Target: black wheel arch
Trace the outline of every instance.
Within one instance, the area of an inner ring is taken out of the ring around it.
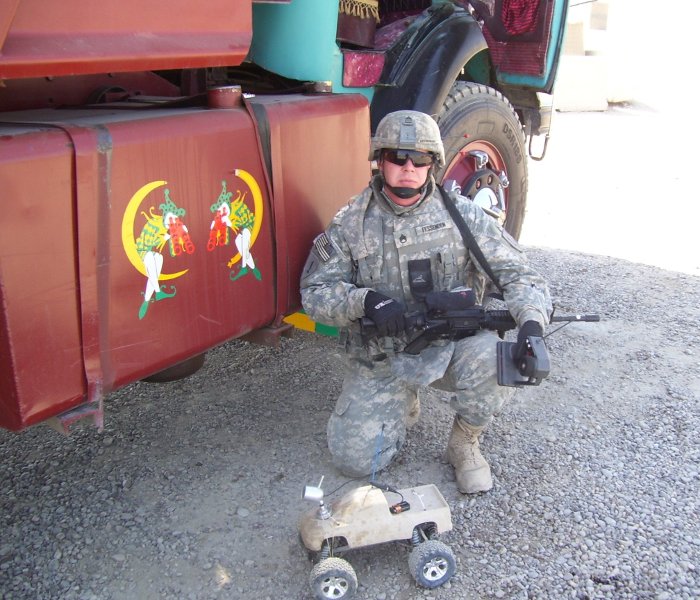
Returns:
[[[398,42],[396,52],[389,52],[380,82],[375,91],[371,104],[371,128],[373,132],[381,119],[387,114],[396,110],[410,109],[437,116],[454,83],[460,76],[465,66],[480,52],[489,50],[479,25],[467,11],[447,4],[450,8],[428,12],[427,20],[414,30],[409,29],[404,34],[405,39]]]

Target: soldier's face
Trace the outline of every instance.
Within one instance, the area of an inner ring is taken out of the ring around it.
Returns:
[[[396,164],[383,157],[378,166],[383,175],[385,180],[389,186],[420,189],[427,181],[430,165],[417,167],[410,158],[406,159],[403,165]],[[402,206],[409,206],[415,202],[421,197],[419,192],[413,197],[407,199],[403,199],[396,197],[388,190],[387,191],[391,196],[393,201]]]

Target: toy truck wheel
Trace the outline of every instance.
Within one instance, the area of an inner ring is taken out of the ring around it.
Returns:
[[[445,544],[436,540],[430,540],[416,546],[409,555],[409,568],[412,575],[417,582],[424,587],[432,589],[446,583],[454,574],[456,570],[456,562],[452,550]]]
[[[487,86],[458,80],[453,86],[444,103],[437,120],[444,140],[446,165],[436,179],[443,182],[454,181],[459,185],[463,195],[473,195],[476,190],[481,190],[471,199],[481,206],[498,196],[487,188],[498,189],[496,178],[492,174],[499,175],[504,172],[510,184],[503,190],[505,215],[504,228],[515,238],[519,237],[523,222],[528,184],[527,157],[523,128],[514,109],[501,93]],[[475,155],[484,156],[488,159],[485,164],[481,165]],[[493,180],[491,184],[484,183]]]
[[[353,597],[357,589],[358,581],[354,570],[350,563],[343,559],[335,557],[331,557],[323,560],[313,567],[310,576],[310,583],[314,596],[318,600],[323,600],[340,599],[347,600]]]

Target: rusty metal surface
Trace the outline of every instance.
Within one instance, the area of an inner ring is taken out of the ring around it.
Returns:
[[[42,77],[80,74],[237,65],[245,58],[252,39],[252,2],[233,0],[209,0],[196,8],[187,0],[152,0],[145,2],[134,0],[107,0],[103,2],[84,0],[11,0],[0,5],[0,78]]]

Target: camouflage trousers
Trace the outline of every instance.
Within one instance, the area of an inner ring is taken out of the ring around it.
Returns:
[[[388,360],[373,362],[351,358],[348,362],[341,392],[327,426],[328,446],[335,465],[343,474],[354,477],[362,476],[377,472],[387,466],[403,445],[406,435],[405,417],[408,410],[416,401],[420,386],[395,375]],[[453,343],[449,362],[440,377],[429,383],[430,387],[452,393],[450,402],[452,409],[469,423],[476,426],[486,425],[512,395],[514,389],[497,385],[496,358],[496,343],[500,340],[494,332],[482,331],[473,336]]]

